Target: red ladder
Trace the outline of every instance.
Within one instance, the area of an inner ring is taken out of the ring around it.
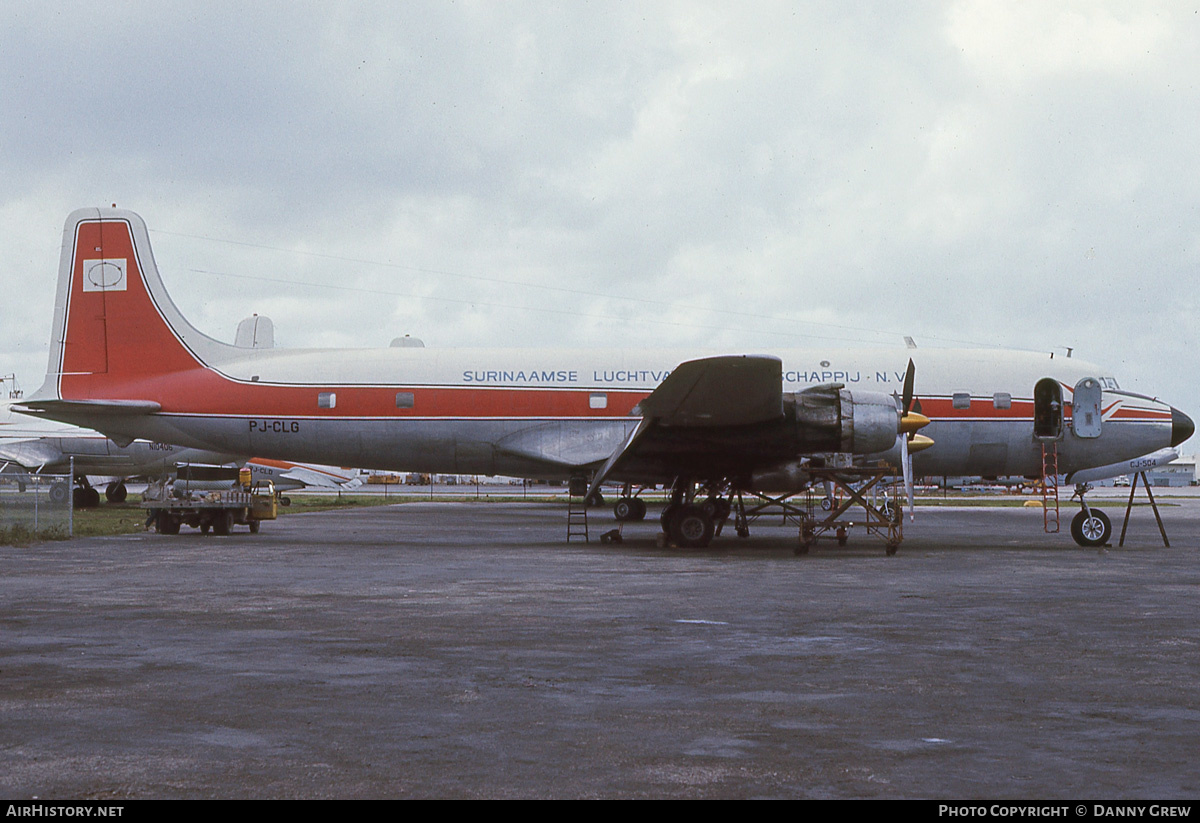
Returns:
[[[1058,533],[1060,528],[1058,469],[1057,442],[1047,443],[1043,442],[1042,447],[1042,497],[1044,520],[1044,532],[1049,533]]]

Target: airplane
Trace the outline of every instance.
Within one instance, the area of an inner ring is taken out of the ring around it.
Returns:
[[[265,458],[253,458],[243,464],[249,470],[251,483],[269,481],[277,492],[291,491],[310,488],[332,490],[349,490],[363,485],[356,469],[346,469],[310,464],[303,464]],[[241,464],[205,465],[192,464],[187,471],[180,469],[179,478],[189,489],[219,491],[227,490],[239,484]],[[285,497],[279,501],[284,505],[289,505],[290,501]]]
[[[363,482],[357,470],[311,464],[295,463],[283,460],[274,460],[266,458],[254,458],[246,464],[250,469],[254,480],[270,480],[278,491],[288,491],[308,488],[327,489],[350,489],[360,487]]]
[[[74,506],[89,507],[99,504],[99,491],[90,484],[89,476],[106,478],[105,497],[109,502],[122,503],[127,497],[126,479],[137,476],[156,476],[172,473],[180,463],[224,463],[239,459],[231,455],[140,439],[120,444],[95,431],[49,420],[32,420],[27,416],[13,416],[13,400],[0,405],[0,477],[9,477],[22,486],[29,481],[30,475],[67,473],[74,469]],[[50,489],[51,496],[65,501],[70,486],[66,482]]]
[[[800,488],[837,477],[828,467],[884,465],[903,477],[910,497],[914,475],[1043,475],[1050,454],[1057,474],[1118,462],[1184,442],[1195,430],[1188,415],[1156,399],[1121,390],[1110,372],[1077,359],[1025,352],[943,349],[907,350],[908,368],[894,349],[795,349],[774,354],[665,351],[434,349],[412,344],[378,349],[245,348],[216,341],[191,325],[171,302],[154,261],[146,225],[135,212],[114,208],[77,209],[65,221],[47,379],[22,408],[34,414],[93,427],[122,443],[141,438],[271,458],[367,468],[570,480],[572,489],[594,495],[607,480],[625,483],[619,506],[645,516],[644,503],[629,494],[633,484],[668,483],[673,491],[661,525],[677,546],[706,546],[741,490]]]

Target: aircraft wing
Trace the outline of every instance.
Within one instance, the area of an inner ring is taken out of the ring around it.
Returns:
[[[639,404],[642,417],[666,426],[724,426],[747,425],[775,420],[782,414],[782,361],[776,357],[744,355],[707,357],[682,363],[646,398]]]
[[[296,482],[306,487],[331,488],[337,488],[340,484],[330,474],[313,470],[300,465],[296,465],[281,474],[280,477]]]
[[[64,455],[56,440],[49,438],[10,441],[0,444],[0,463],[10,463],[18,465],[26,470],[35,471],[64,462]]]
[[[731,355],[703,358],[682,363],[635,409],[643,419],[594,476],[589,493],[594,492],[623,462],[636,453],[639,443],[655,428],[705,428],[751,426],[778,420],[783,415],[782,361],[775,357],[755,355]]]

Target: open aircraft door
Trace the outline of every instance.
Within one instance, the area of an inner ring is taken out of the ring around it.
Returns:
[[[1100,436],[1102,424],[1101,415],[1102,387],[1100,381],[1094,378],[1084,378],[1076,384],[1074,389],[1072,411],[1073,430],[1075,435],[1082,438],[1096,438]]]
[[[1034,390],[1034,439],[1040,442],[1058,441],[1061,437],[1063,429],[1062,387],[1054,378],[1043,378],[1036,383]]]

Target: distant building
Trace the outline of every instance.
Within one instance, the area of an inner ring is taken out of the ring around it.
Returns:
[[[1181,457],[1166,465],[1157,467],[1146,472],[1147,480],[1152,487],[1184,487],[1196,484],[1197,477],[1196,470],[1197,466],[1195,457]]]
[[[1171,488],[1177,488],[1183,486],[1194,486],[1196,479],[1196,463],[1194,457],[1179,457],[1169,463],[1146,471],[1146,481],[1156,488],[1160,486]]]

